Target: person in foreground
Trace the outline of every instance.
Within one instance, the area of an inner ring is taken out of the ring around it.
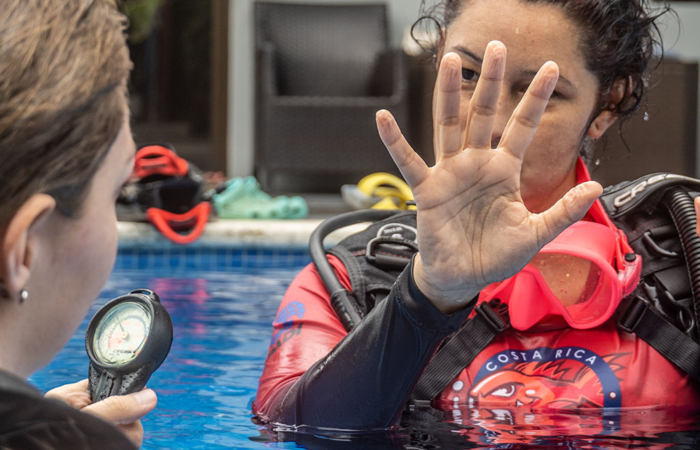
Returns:
[[[0,9],[0,213],[0,447],[14,449],[126,449],[140,447],[144,431],[139,420],[156,406],[156,395],[150,388],[124,397],[112,397],[92,405],[87,390],[87,380],[50,391],[44,397],[24,380],[49,362],[73,334],[103,286],[114,264],[117,240],[115,202],[121,187],[131,173],[135,149],[129,126],[126,83],[131,67],[124,34],[125,20],[111,0],[9,0]]]
[[[609,310],[595,322],[577,323],[584,315],[540,311],[551,292],[567,311],[581,300],[595,299],[599,279],[590,261],[545,252],[547,244],[574,250],[594,237],[607,264],[608,281],[619,278],[620,292],[629,295],[639,277],[621,277],[640,260],[620,261],[612,257],[630,252],[598,200],[602,187],[591,180],[583,160],[591,146],[619,118],[635,111],[645,91],[645,74],[657,33],[644,0],[450,0],[439,3],[435,18],[443,28],[437,52],[440,61],[434,103],[435,166],[429,168],[407,142],[389,111],[377,112],[379,134],[416,197],[418,253],[398,277],[390,293],[350,333],[346,332],[313,265],[297,276],[282,301],[253,410],[263,421],[322,429],[374,430],[394,428],[426,367],[445,337],[457,330],[478,304],[498,297],[510,301],[512,327],[494,338],[430,403],[454,419],[500,417],[525,411],[560,411],[606,407],[697,406],[699,398],[695,382],[635,335],[618,330]],[[328,257],[345,289],[369,291],[340,259],[340,251]],[[527,282],[538,271],[540,284]],[[512,313],[518,301],[522,315]]]

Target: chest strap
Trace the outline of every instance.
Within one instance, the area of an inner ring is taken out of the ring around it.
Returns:
[[[410,403],[417,406],[429,406],[432,399],[438,396],[459,374],[466,367],[492,342],[495,337],[510,327],[507,306],[497,298],[488,303],[482,303],[475,308],[476,316],[467,320],[463,326],[451,336],[447,342],[438,350],[428,365],[413,391]]]
[[[482,303],[475,308],[476,315],[467,321],[438,351],[428,365],[413,391],[410,404],[418,406],[429,406],[431,401],[439,395],[498,335],[510,327],[507,306],[495,299],[488,304]],[[700,384],[700,345],[663,318],[645,301],[636,297],[629,305],[624,313],[620,316],[619,325],[622,330],[636,335],[687,374],[696,382]]]
[[[620,318],[618,323],[620,328],[624,331],[635,334],[671,362],[690,376],[695,382],[700,383],[700,345],[662,317],[648,302],[638,297],[635,297]]]

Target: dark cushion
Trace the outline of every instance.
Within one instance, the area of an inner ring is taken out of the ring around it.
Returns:
[[[372,94],[374,74],[378,56],[388,48],[388,39],[386,21],[386,7],[382,5],[312,5],[282,4],[258,2],[256,6],[258,45],[269,44],[274,46],[277,59],[277,77],[280,95],[297,96],[368,96]]]

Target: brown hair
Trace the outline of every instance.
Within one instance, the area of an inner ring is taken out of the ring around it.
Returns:
[[[0,232],[5,229],[14,213],[35,193],[47,193],[55,198],[58,210],[69,218],[78,215],[88,186],[124,123],[126,84],[131,65],[124,35],[125,19],[117,10],[114,0],[4,0],[0,12]]]
[[[656,46],[663,53],[660,33],[655,21],[662,15],[672,11],[666,1],[656,1],[656,6],[649,0],[521,0],[525,3],[538,4],[548,4],[561,8],[568,17],[581,28],[584,34],[582,53],[586,61],[589,70],[595,74],[599,82],[601,97],[596,115],[608,105],[603,100],[605,94],[609,93],[617,80],[624,80],[627,88],[624,97],[615,107],[614,112],[623,118],[632,114],[638,109],[646,94],[648,67]],[[468,0],[439,0],[434,6],[429,6],[430,1],[423,0],[421,7],[422,16],[414,25],[414,29],[427,19],[446,30],[459,15],[466,4]],[[428,48],[429,51],[436,52],[436,48]]]

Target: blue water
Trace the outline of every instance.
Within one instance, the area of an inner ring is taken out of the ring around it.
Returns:
[[[250,421],[250,403],[255,393],[270,341],[271,323],[286,287],[307,261],[308,257],[297,255],[286,268],[269,268],[281,265],[266,253],[247,258],[253,267],[232,267],[206,271],[195,269],[195,255],[181,267],[168,267],[153,261],[160,255],[140,256],[140,266],[145,266],[150,258],[150,269],[122,269],[136,261],[129,261],[130,255],[122,255],[102,293],[73,337],[49,366],[33,375],[30,381],[45,391],[57,386],[87,378],[88,360],[84,345],[84,336],[89,320],[106,301],[137,288],[148,288],[157,292],[174,321],[174,341],[169,356],[147,384],[159,395],[158,407],[142,421],[145,431],[143,449],[174,449],[265,448],[262,444],[251,441],[249,437],[259,435],[258,427]],[[296,448],[295,444],[280,444],[278,448]]]
[[[665,410],[633,410],[619,413],[624,427],[611,433],[599,413],[539,413],[481,409],[448,411],[447,420],[440,422],[411,419],[398,434],[356,440],[318,438],[307,434],[289,434],[279,429],[271,431],[251,421],[250,407],[270,342],[271,326],[280,300],[289,283],[310,258],[302,252],[233,252],[220,249],[206,253],[178,251],[125,252],[119,256],[116,267],[104,290],[71,340],[48,367],[33,375],[30,381],[45,391],[57,386],[87,378],[88,362],[84,347],[84,335],[89,319],[108,300],[137,288],[148,288],[158,292],[174,321],[174,342],[169,356],[148,383],[159,395],[158,407],[144,419],[144,449],[261,449],[265,448],[350,449],[525,449],[551,448],[564,449],[609,449],[636,448],[659,449],[700,449],[700,436],[697,415]]]

